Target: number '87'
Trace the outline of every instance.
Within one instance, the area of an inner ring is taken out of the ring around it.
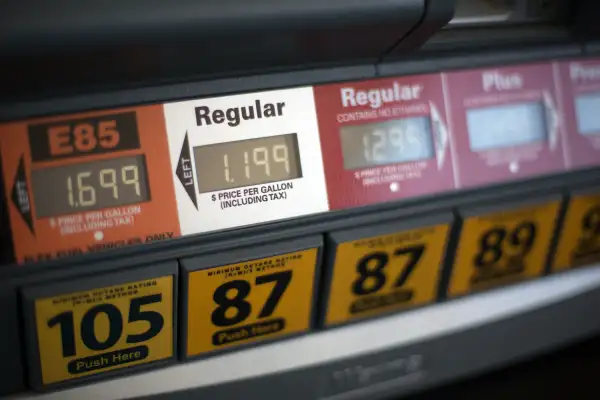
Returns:
[[[107,303],[97,305],[87,310],[82,317],[79,332],[81,340],[86,348],[93,351],[103,351],[111,348],[122,338],[124,327],[124,318],[119,308],[112,304]],[[131,299],[128,312],[127,323],[142,321],[147,322],[148,327],[143,333],[131,334],[126,335],[126,344],[134,344],[144,342],[158,335],[164,327],[164,318],[158,311],[142,310],[142,307],[162,301],[162,294],[154,294]],[[76,356],[76,329],[73,311],[65,311],[48,320],[47,324],[50,329],[59,324],[62,346],[62,354],[64,358]],[[103,313],[108,320],[108,334],[104,338],[100,338],[95,328],[97,319]]]
[[[234,280],[223,284],[216,289],[213,294],[213,300],[217,306],[211,314],[211,321],[215,327],[225,327],[235,325],[247,319],[250,315],[252,311],[252,304],[246,300],[251,291],[251,285],[248,281],[242,280]],[[272,315],[280,301],[292,278],[292,270],[257,276],[255,280],[255,285],[262,285],[270,283],[274,283],[272,289],[258,315],[258,319],[268,317]]]

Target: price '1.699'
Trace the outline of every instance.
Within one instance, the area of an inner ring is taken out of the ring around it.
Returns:
[[[32,171],[32,181],[37,217],[50,217],[83,211],[87,211],[138,203],[147,201],[150,197],[144,156],[131,156],[48,168],[36,169]]]

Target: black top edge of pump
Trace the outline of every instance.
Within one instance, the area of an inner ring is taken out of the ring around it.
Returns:
[[[412,37],[412,47],[419,45],[451,18],[454,2],[434,0],[301,0],[216,0],[167,2],[160,0],[134,0],[119,2],[57,0],[50,3],[32,0],[6,4],[0,16],[0,85],[3,89],[0,101],[37,97],[54,97],[63,93],[73,93],[175,81],[246,75],[254,73],[342,65],[376,63],[384,53],[396,47],[405,38]],[[427,15],[434,4],[443,4],[443,11]]]

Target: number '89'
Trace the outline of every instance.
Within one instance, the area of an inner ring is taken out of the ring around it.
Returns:
[[[512,229],[502,226],[495,227],[482,233],[479,239],[479,249],[474,258],[474,265],[479,268],[484,268],[494,266],[506,257],[514,257],[522,258],[530,252],[533,247],[536,236],[536,225],[532,222],[526,221],[519,224]]]

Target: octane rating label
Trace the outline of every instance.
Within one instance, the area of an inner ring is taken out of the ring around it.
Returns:
[[[168,358],[173,357],[173,276],[158,277],[124,284],[71,293],[35,300],[35,322],[39,351],[39,359],[43,384],[51,384]]]
[[[563,226],[561,236],[554,261],[554,266],[553,270],[558,271],[593,263],[600,261],[600,194],[590,194],[573,197],[570,202]]]
[[[450,296],[457,296],[521,281],[540,276],[544,271],[553,236],[560,205],[559,200],[542,204],[466,218],[462,230],[448,290]]]
[[[340,243],[337,246],[326,317],[326,325],[332,325],[389,312],[435,301],[440,272],[445,251],[449,225],[444,224]]]
[[[189,273],[187,308],[187,357],[195,356],[204,353],[234,347],[244,344],[273,339],[287,334],[301,332],[310,329],[312,310],[315,272],[317,264],[318,248],[310,249],[206,269],[197,270]]]

